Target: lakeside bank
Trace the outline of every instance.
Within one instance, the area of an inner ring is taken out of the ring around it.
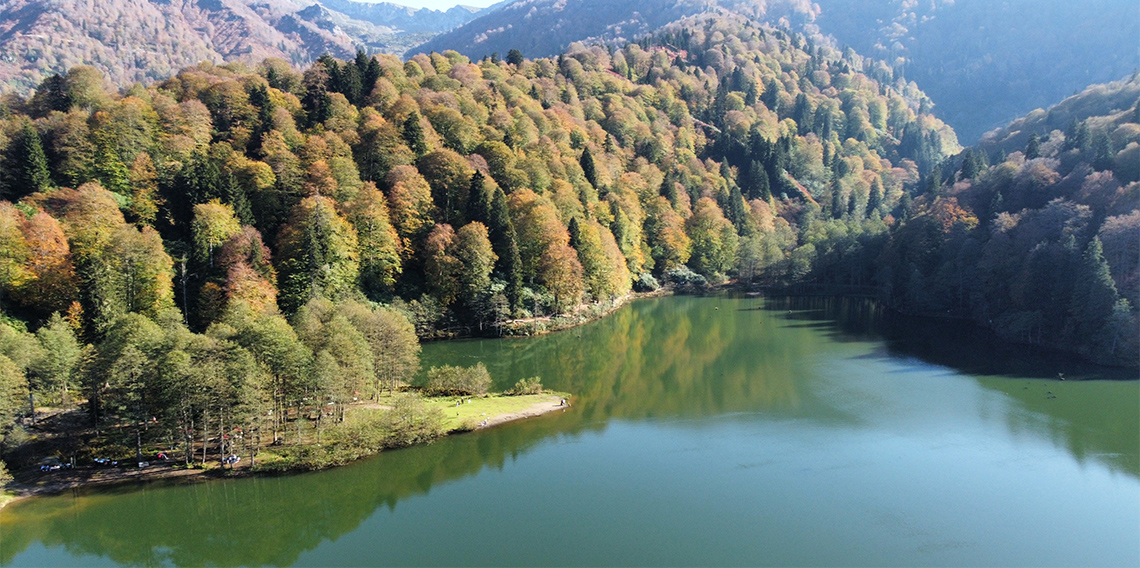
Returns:
[[[28,498],[93,488],[164,481],[188,483],[262,475],[280,475],[326,468],[300,467],[269,467],[277,450],[303,449],[311,444],[262,448],[258,464],[253,467],[244,459],[231,466],[220,466],[216,462],[189,468],[174,464],[153,463],[142,467],[99,467],[92,465],[40,473],[21,472],[21,478],[32,474],[33,479],[12,482],[0,495],[0,510],[12,503]],[[466,397],[442,396],[424,398],[424,405],[442,412],[443,436],[463,434],[571,408],[571,394],[547,391],[539,394],[510,395],[501,393]],[[349,406],[349,413],[356,414],[391,410],[392,406],[373,402]],[[362,459],[403,446],[397,446],[358,456]],[[338,463],[327,467],[343,465]]]

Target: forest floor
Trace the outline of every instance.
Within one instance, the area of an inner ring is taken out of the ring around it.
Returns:
[[[15,501],[34,496],[56,494],[91,487],[162,480],[201,481],[210,479],[240,477],[255,474],[246,458],[231,466],[221,466],[214,459],[207,463],[186,467],[181,460],[153,461],[141,467],[132,460],[121,460],[117,466],[101,466],[93,462],[50,471],[40,471],[38,466],[30,466],[14,472],[15,480],[0,492],[0,509]],[[432,397],[425,400],[428,405],[441,409],[444,417],[444,430],[450,435],[489,427],[569,408],[568,394],[548,391],[540,394],[512,396],[494,394],[481,397]],[[392,408],[382,400],[350,406],[347,412],[367,412]]]

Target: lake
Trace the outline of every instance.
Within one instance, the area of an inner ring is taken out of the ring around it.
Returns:
[[[423,365],[485,363],[500,390],[536,374],[548,388],[575,393],[569,410],[376,456],[353,465],[324,472],[188,484],[155,483],[85,491],[18,502],[0,512],[0,566],[199,565],[351,566],[370,565],[1140,565],[1140,383],[1135,371],[1095,367],[1061,356],[1008,346],[959,322],[904,321],[861,299],[713,297],[643,299],[587,326],[535,338],[432,343],[424,346]]]

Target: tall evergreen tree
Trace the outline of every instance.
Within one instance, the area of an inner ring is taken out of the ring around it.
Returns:
[[[4,159],[5,181],[2,198],[15,201],[26,195],[48,189],[51,184],[48,163],[39,134],[29,120],[24,120],[14,140],[10,143]]]
[[[506,198],[501,188],[495,188],[491,203],[490,214],[487,225],[489,236],[493,250],[498,259],[495,264],[494,274],[506,282],[506,288],[505,292],[512,311],[518,310],[522,284],[522,266],[515,229],[511,221]]]
[[[402,134],[403,138],[417,158],[421,157],[428,153],[428,148],[422,126],[420,122],[421,118],[418,112],[412,112],[404,122],[402,129]]]
[[[586,148],[583,152],[580,158],[579,163],[587,180],[595,189],[599,189],[598,187],[597,172],[595,163],[589,148]]]
[[[1025,150],[1025,159],[1035,159],[1040,157],[1040,142],[1037,134],[1031,134],[1027,142]]]
[[[489,221],[491,213],[491,203],[493,196],[487,189],[485,177],[481,172],[477,171],[471,177],[470,187],[467,205],[467,218],[468,222],[475,221],[485,224]]]

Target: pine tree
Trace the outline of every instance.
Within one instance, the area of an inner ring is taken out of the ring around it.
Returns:
[[[420,116],[418,112],[412,112],[403,123],[402,134],[405,141],[418,159],[428,153],[428,149],[422,125],[420,123]]]
[[[588,147],[583,152],[579,162],[587,181],[596,189],[598,189],[598,185],[596,165]]]
[[[1035,159],[1040,157],[1040,146],[1039,137],[1035,134],[1031,134],[1028,140],[1025,150],[1025,159]]]
[[[883,195],[883,191],[881,183],[877,177],[873,181],[869,195],[867,207],[867,215],[877,210],[882,203]]]
[[[1099,238],[1094,238],[1087,246],[1082,258],[1079,277],[1074,280],[1079,283],[1073,292],[1069,312],[1076,324],[1074,337],[1088,341],[1103,330],[1106,319],[1111,316],[1118,297],[1117,289],[1111,275],[1109,266],[1103,255],[1103,248]]]
[[[491,211],[491,201],[493,197],[487,189],[484,175],[477,170],[472,176],[471,180],[467,206],[467,218],[468,222],[475,221],[485,224],[489,222]]]
[[[581,228],[577,217],[573,217],[567,227],[568,233],[570,238],[568,244],[576,250],[580,250],[581,238]]]
[[[1112,170],[1114,166],[1114,152],[1112,146],[1112,142],[1107,133],[1103,130],[1098,130],[1093,136],[1090,144],[1093,155],[1091,162],[1093,168],[1099,171],[1103,171]]]
[[[50,174],[47,160],[40,137],[30,121],[25,120],[9,147],[4,160],[4,169],[8,171],[2,198],[15,201],[26,195],[44,190],[50,187]]]
[[[522,268],[516,233],[509,216],[509,212],[505,195],[500,188],[496,188],[491,202],[490,215],[487,223],[489,236],[493,250],[498,259],[495,264],[494,275],[506,281],[506,294],[512,311],[518,310],[522,283],[521,272]]]

